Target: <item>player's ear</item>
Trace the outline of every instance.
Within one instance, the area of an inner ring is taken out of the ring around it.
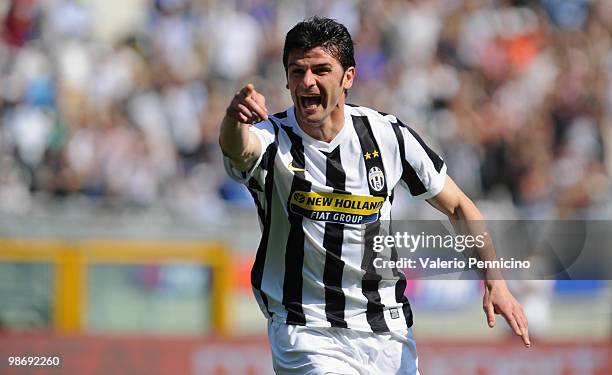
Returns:
[[[343,80],[343,87],[346,91],[347,90],[352,87],[353,81],[356,74],[356,68],[354,67],[349,67],[349,68],[345,70]]]

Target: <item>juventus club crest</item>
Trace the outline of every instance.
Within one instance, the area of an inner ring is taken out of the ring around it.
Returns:
[[[375,166],[371,168],[370,167],[368,174],[368,178],[370,186],[370,187],[376,191],[380,191],[384,188],[385,180],[384,175],[381,169]]]

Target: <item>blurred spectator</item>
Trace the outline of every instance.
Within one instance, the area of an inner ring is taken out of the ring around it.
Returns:
[[[14,0],[11,1],[3,23],[3,39],[8,46],[16,47],[20,47],[29,42],[39,37],[40,31],[40,16],[38,0]]]

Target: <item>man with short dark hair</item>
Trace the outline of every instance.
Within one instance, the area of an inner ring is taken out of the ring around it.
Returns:
[[[400,184],[406,186],[412,196],[426,200],[454,221],[482,221],[480,211],[446,174],[445,163],[416,133],[393,116],[364,107],[345,104],[346,96],[353,83],[356,72],[352,39],[345,27],[334,20],[316,17],[297,24],[286,36],[283,57],[287,80],[294,106],[274,115],[268,115],[264,96],[250,84],[237,92],[228,108],[221,128],[220,145],[226,157],[226,169],[233,178],[246,184],[256,204],[262,228],[262,237],[250,277],[256,299],[269,321],[268,332],[272,350],[274,370],[280,374],[418,374],[418,362],[412,329],[412,312],[404,293],[407,279],[395,268],[391,277],[382,277],[372,263],[378,258],[392,259],[398,255],[393,250],[374,252],[373,240],[381,231],[381,220],[389,220],[394,187]],[[530,345],[525,315],[503,280],[490,277],[485,273],[486,285],[483,305],[490,327],[495,323],[495,314],[502,314],[526,346]]]

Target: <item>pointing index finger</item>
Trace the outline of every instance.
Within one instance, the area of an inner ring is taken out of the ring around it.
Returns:
[[[251,95],[256,92],[253,84],[251,83],[250,83],[246,85],[244,89],[247,97]]]

